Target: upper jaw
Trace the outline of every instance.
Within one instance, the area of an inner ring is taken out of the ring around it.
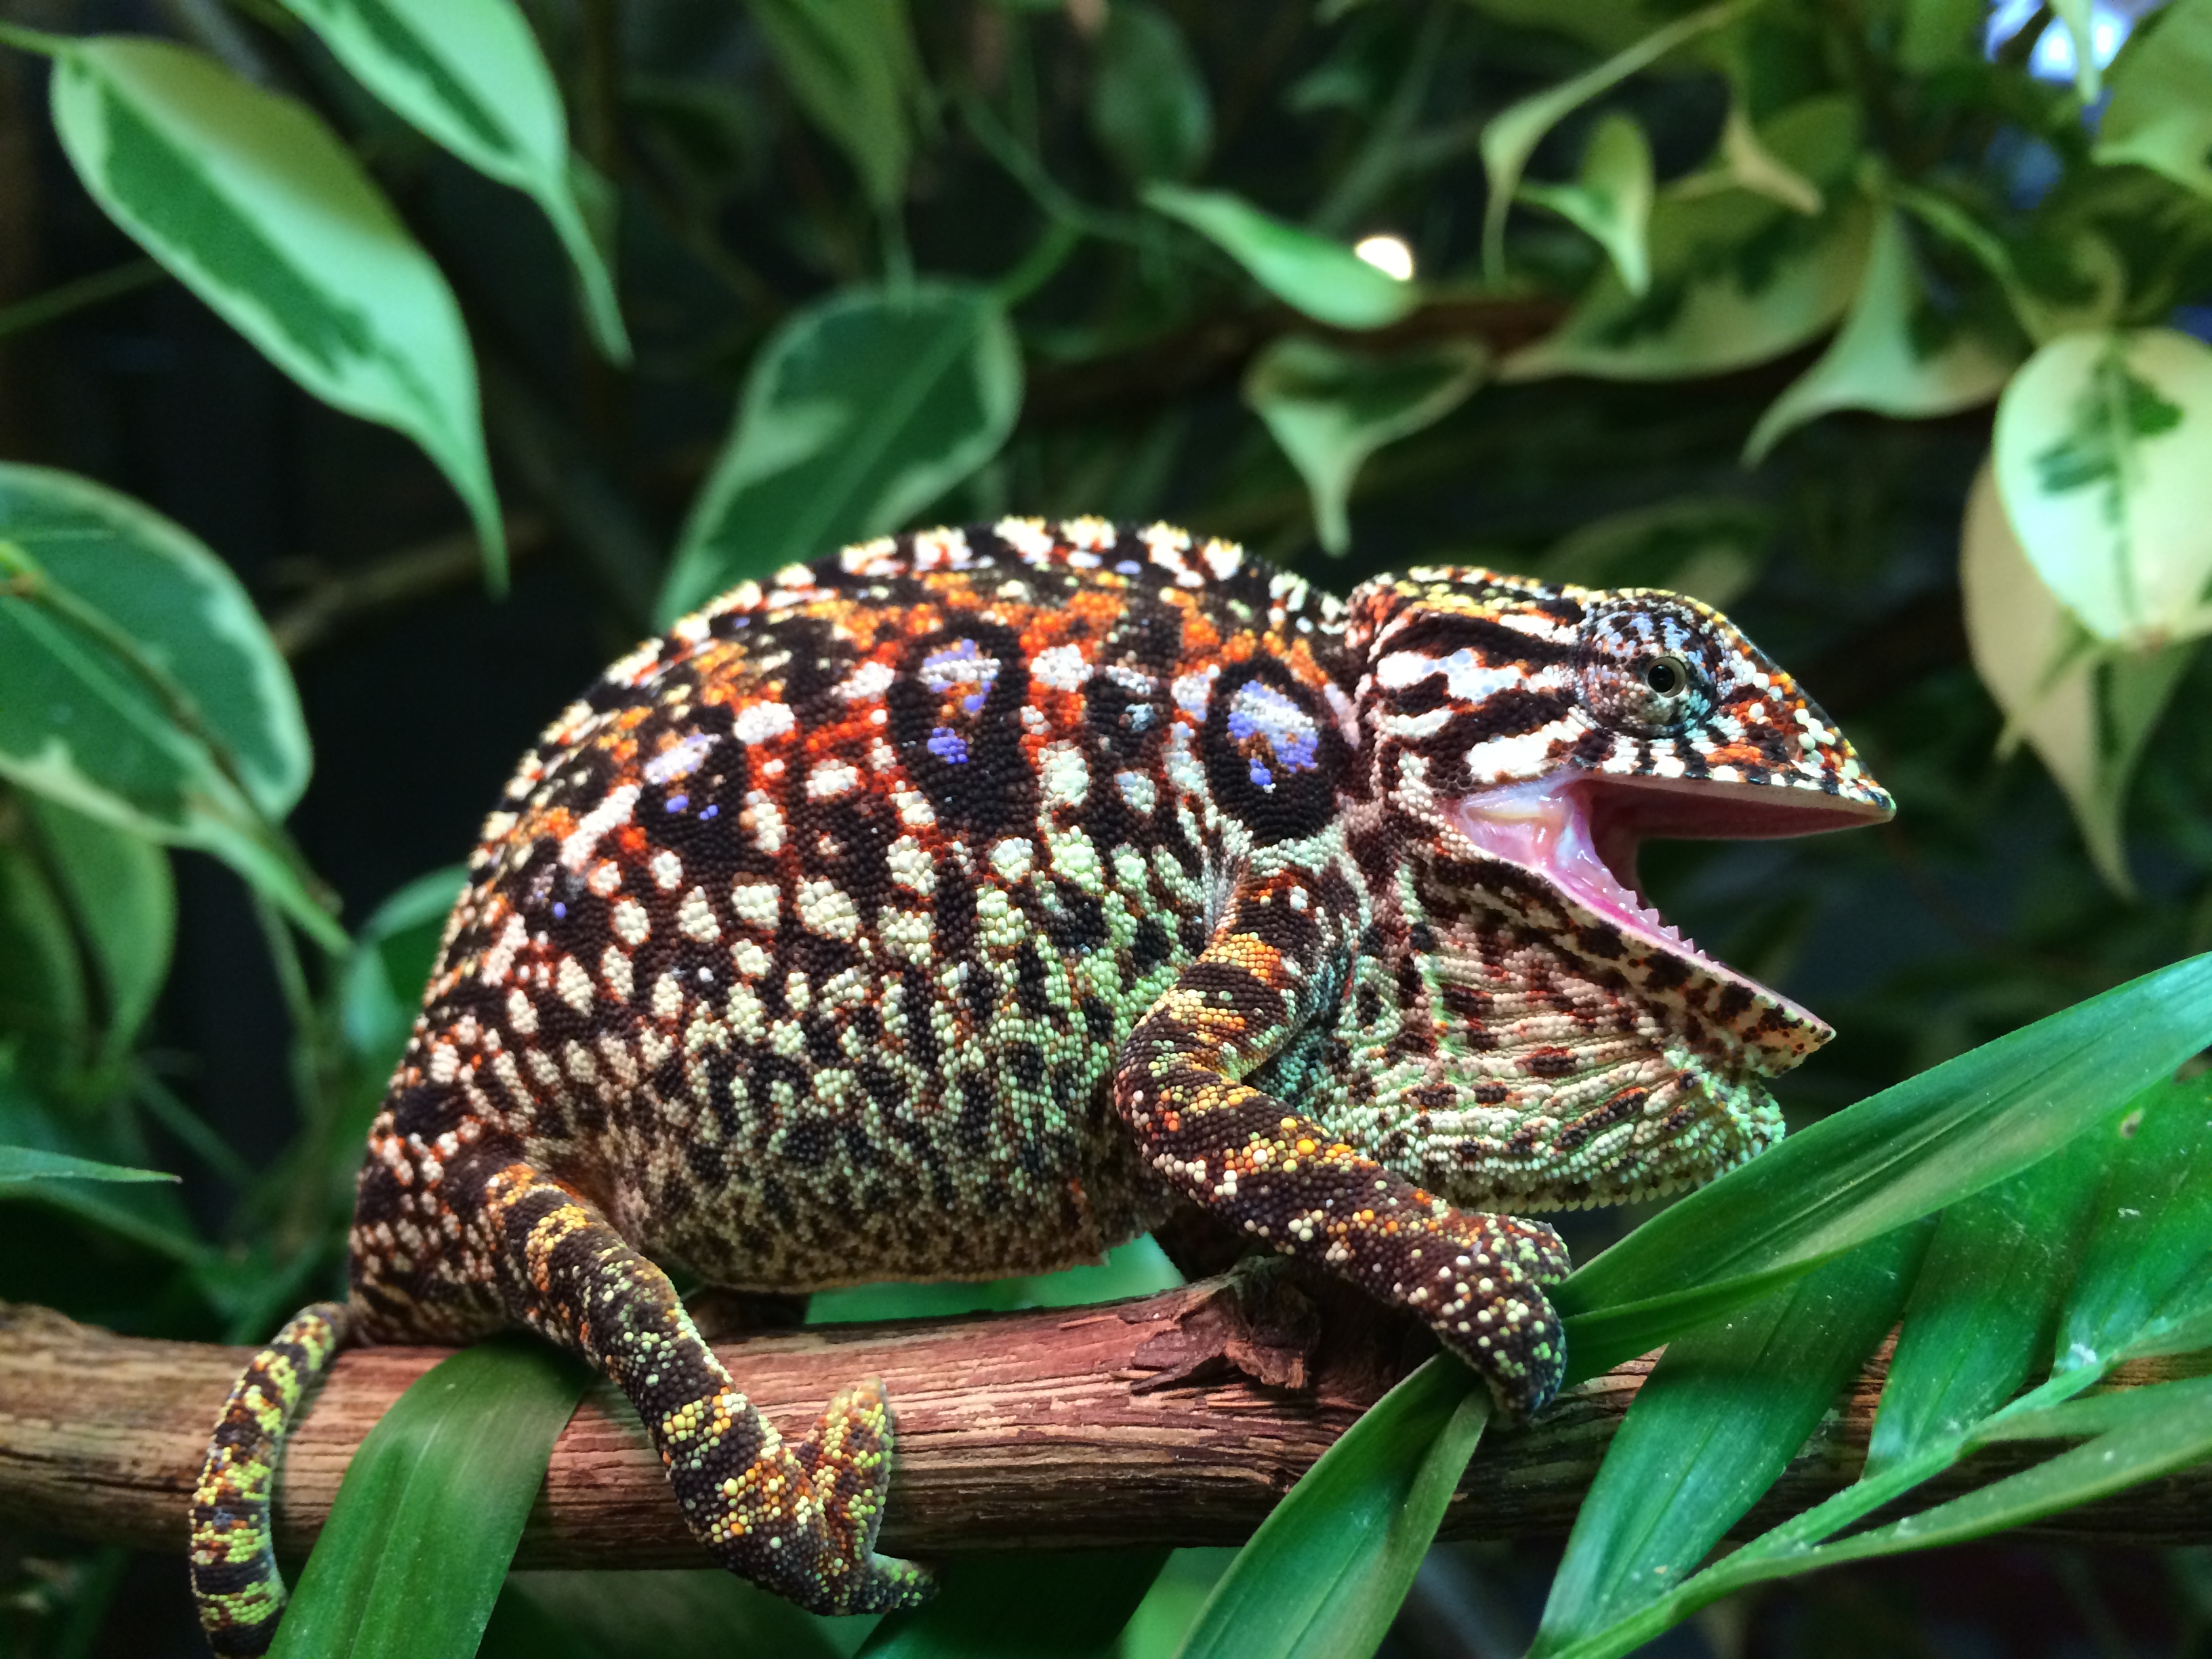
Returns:
[[[1741,1016],[1731,1022],[1756,1069],[1771,1073],[1789,1067],[1832,1034],[1812,1012],[1703,951],[1644,901],[1636,884],[1637,850],[1646,837],[1760,838],[1810,834],[1879,822],[1892,815],[1887,795],[1875,788],[1836,795],[1806,787],[1612,775],[1571,770],[1461,797],[1450,807],[1452,825],[1480,851],[1534,872],[1588,921],[1618,931],[1632,952],[1648,961],[1654,953],[1685,964],[1717,991],[1741,990],[1712,999],[1717,1006],[1740,1004]]]

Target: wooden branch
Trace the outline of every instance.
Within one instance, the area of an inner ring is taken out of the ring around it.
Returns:
[[[747,1393],[787,1433],[804,1433],[836,1387],[872,1373],[890,1385],[899,1452],[884,1544],[896,1552],[1239,1542],[1306,1468],[1422,1351],[1426,1337],[1376,1312],[1279,1277],[1206,1283],[1133,1302],[1084,1309],[781,1332],[716,1346]],[[169,1553],[183,1550],[188,1498],[214,1417],[248,1350],[118,1337],[37,1308],[0,1305],[0,1510],[15,1523]],[[517,1561],[526,1566],[679,1566],[702,1565],[635,1415],[609,1389],[590,1392],[559,1439]],[[1443,1528],[1447,1537],[1521,1537],[1564,1533],[1613,1431],[1650,1367],[1644,1359],[1580,1386],[1530,1429],[1492,1431]],[[446,1351],[410,1347],[355,1350],[343,1355],[289,1443],[279,1487],[279,1548],[296,1560],[313,1540],[354,1449],[386,1407]],[[2062,1516],[2050,1529],[2112,1541],[2212,1542],[2212,1465]],[[1745,1525],[1755,1529],[1848,1483],[1860,1468],[1887,1360],[1883,1351]],[[2034,1448],[2004,1448],[2016,1461],[1978,1460],[1972,1480],[2034,1460]],[[2136,1385],[2177,1373],[2168,1361],[2119,1380]]]

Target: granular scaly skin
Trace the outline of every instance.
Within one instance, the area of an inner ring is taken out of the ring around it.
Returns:
[[[889,1412],[873,1384],[845,1391],[804,1443],[785,1443],[749,1404],[692,1327],[657,1260],[733,1287],[800,1291],[860,1281],[1033,1273],[1093,1259],[1187,1201],[1421,1315],[1516,1414],[1538,1409],[1558,1387],[1565,1347],[1543,1289],[1570,1265],[1551,1228],[1496,1212],[1612,1201],[1710,1177],[1780,1133],[1762,1084],[1827,1036],[1811,1017],[1583,890],[1468,837],[1458,804],[1570,778],[1674,803],[1684,790],[1887,812],[1844,738],[1723,617],[1674,595],[1555,587],[1466,568],[1377,580],[1341,603],[1230,546],[1174,530],[1016,520],[878,541],[734,591],[622,660],[547,730],[486,825],[409,1049],[371,1133],[351,1240],[355,1337],[457,1343],[519,1322],[586,1357],[635,1402],[694,1532],[724,1565],[819,1612],[881,1610],[926,1595],[926,1574],[872,1553],[889,1471]],[[226,1490],[247,1519],[196,1510],[196,1551],[220,1550],[227,1525],[265,1529],[265,1470]],[[212,1629],[266,1623],[283,1595],[270,1566],[263,1586],[202,1601]]]

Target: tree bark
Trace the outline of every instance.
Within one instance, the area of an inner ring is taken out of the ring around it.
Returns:
[[[883,1543],[895,1553],[1240,1542],[1321,1452],[1425,1350],[1425,1335],[1366,1305],[1282,1274],[1261,1274],[1091,1308],[784,1331],[715,1345],[743,1389],[786,1433],[804,1433],[837,1386],[872,1374],[885,1379],[894,1407],[898,1458]],[[0,1304],[0,1510],[19,1524],[160,1551],[183,1551],[189,1499],[210,1428],[248,1349],[128,1338],[78,1325],[48,1310]],[[559,1438],[516,1560],[519,1566],[691,1566],[705,1559],[684,1531],[655,1457],[627,1403],[604,1385],[590,1391]],[[1482,1447],[1443,1526],[1443,1536],[1500,1538],[1564,1534],[1617,1425],[1651,1367],[1647,1358],[1578,1386],[1528,1429],[1495,1429]],[[385,1346],[343,1352],[288,1440],[277,1492],[279,1552],[302,1558],[327,1513],[351,1453],[387,1407],[447,1350]],[[1884,1348],[1744,1525],[1750,1531],[1810,1504],[1856,1476],[1887,1362]],[[2212,1542],[2212,1464],[2060,1517],[2047,1530],[2112,1541]],[[1937,1490],[1946,1493],[2041,1455],[2021,1447],[2009,1464],[1986,1455]],[[2179,1362],[2137,1365],[2115,1381],[2134,1386],[2179,1373]]]

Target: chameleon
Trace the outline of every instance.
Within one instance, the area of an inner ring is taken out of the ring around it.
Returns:
[[[1092,1260],[1188,1205],[1425,1322],[1514,1419],[1537,1412],[1560,1386],[1565,1342],[1545,1290],[1571,1267],[1559,1235],[1528,1212],[1638,1200],[1710,1179],[1771,1144],[1784,1127],[1766,1084],[1832,1035],[1814,1015],[1709,957],[1644,901],[1635,864],[1647,836],[1784,836],[1881,821],[1893,802],[1797,684],[1710,606],[1658,589],[1595,590],[1452,566],[1372,579],[1341,599],[1224,541],[1162,526],[1012,519],[876,539],[737,586],[614,664],[541,734],[487,821],[358,1177],[347,1301],[309,1307],[252,1359],[225,1406],[192,1504],[191,1571],[204,1628],[220,1655],[264,1652],[285,1595],[270,1546],[270,1490],[286,1420],[345,1343],[460,1343],[520,1325],[585,1358],[635,1405],[693,1534],[722,1565],[819,1613],[892,1610],[927,1596],[926,1569],[875,1552],[892,1458],[890,1405],[872,1380],[838,1392],[803,1440],[769,1425],[699,1334],[662,1265],[734,1288],[799,1291],[866,1281],[1036,1273]]]

